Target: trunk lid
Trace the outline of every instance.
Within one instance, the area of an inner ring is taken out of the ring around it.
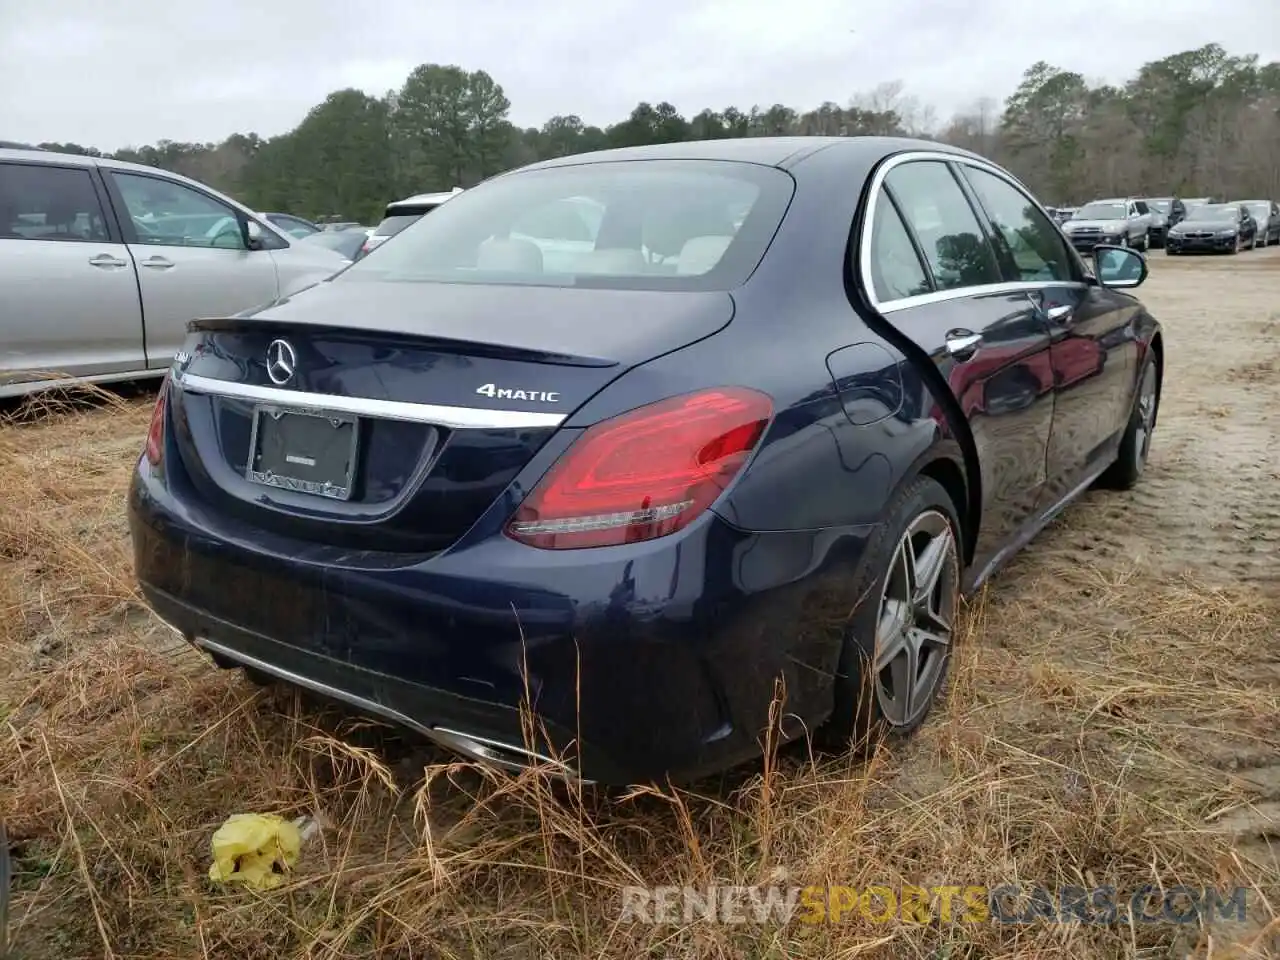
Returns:
[[[349,549],[428,553],[449,547],[485,512],[573,410],[630,367],[715,333],[729,322],[734,308],[729,294],[395,283],[326,283],[248,316],[194,321],[176,369],[172,402],[175,439],[192,493],[226,516],[285,535]]]

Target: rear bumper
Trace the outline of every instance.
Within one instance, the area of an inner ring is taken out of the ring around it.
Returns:
[[[840,651],[841,620],[828,612],[857,602],[844,596],[871,530],[751,534],[709,512],[679,534],[646,543],[578,551],[538,551],[499,536],[425,558],[335,549],[281,538],[212,512],[185,492],[181,498],[143,459],[131,487],[129,509],[137,575],[149,604],[177,631],[221,659],[249,666],[383,718],[412,727],[453,749],[518,766],[524,749],[564,759],[583,779],[612,784],[695,779],[757,756],[778,680],[787,690],[785,740],[819,724],[831,710],[831,683]],[[539,735],[529,741],[521,703],[531,705]]]

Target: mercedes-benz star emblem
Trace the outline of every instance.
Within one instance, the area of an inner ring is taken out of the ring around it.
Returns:
[[[287,383],[293,376],[296,370],[297,360],[294,348],[286,341],[282,339],[277,339],[270,344],[267,350],[267,373],[274,384],[281,385]]]

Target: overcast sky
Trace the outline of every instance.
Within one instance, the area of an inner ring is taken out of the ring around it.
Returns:
[[[1100,81],[1121,82],[1146,61],[1216,40],[1233,53],[1258,53],[1264,61],[1280,60],[1280,0],[806,0],[342,0],[0,0],[0,140],[76,142],[109,150],[158,140],[215,141],[235,132],[282,133],[295,126],[309,108],[334,89],[355,86],[378,95],[400,84],[415,64],[435,62],[487,70],[504,88],[512,104],[511,120],[532,126],[557,113],[575,113],[600,126],[622,119],[639,100],[669,100],[688,116],[705,106],[784,103],[804,110],[897,79],[944,118],[985,94],[1004,99],[1027,66],[1040,58]]]

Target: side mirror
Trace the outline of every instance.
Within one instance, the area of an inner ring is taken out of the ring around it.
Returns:
[[[259,250],[263,249],[263,233],[259,224],[255,221],[246,219],[244,222],[244,238],[246,248],[250,250]]]
[[[1102,286],[1121,289],[1137,287],[1144,282],[1148,274],[1148,267],[1145,257],[1132,249],[1100,244],[1093,249],[1096,277]]]

